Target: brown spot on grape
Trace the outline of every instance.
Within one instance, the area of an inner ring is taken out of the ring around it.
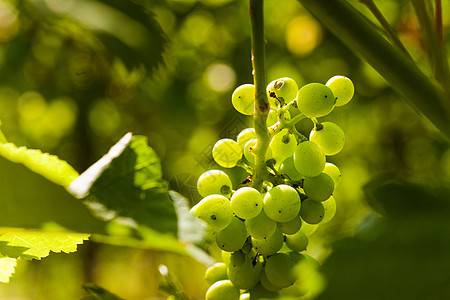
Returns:
[[[211,215],[211,219],[214,220],[216,220],[216,216],[215,215]]]

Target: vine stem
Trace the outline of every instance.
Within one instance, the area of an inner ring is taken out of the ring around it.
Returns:
[[[264,0],[250,0],[250,16],[252,35],[252,56],[253,76],[255,88],[255,99],[254,122],[255,131],[257,138],[257,142],[254,149],[255,161],[255,171],[253,175],[253,182],[252,186],[257,190],[261,190],[263,185],[264,180],[268,178],[269,174],[265,162],[265,158],[270,140],[266,122],[270,107],[266,92],[265,63],[264,25],[263,6]]]

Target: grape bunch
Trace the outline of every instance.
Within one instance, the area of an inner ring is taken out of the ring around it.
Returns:
[[[344,105],[352,99],[354,92],[353,82],[345,76],[334,76],[326,84],[311,83],[299,88],[294,80],[286,77],[272,81],[266,88],[271,110],[266,118],[270,142],[265,155],[267,171],[262,187],[257,189],[251,186],[256,167],[254,151],[258,138],[254,128],[243,129],[235,140],[227,138],[219,140],[213,147],[212,156],[216,163],[223,168],[243,167],[250,175],[234,189],[230,178],[223,170],[209,170],[200,176],[197,183],[198,192],[204,198],[191,209],[196,217],[206,222],[218,247],[222,250],[222,262],[217,263],[207,269],[205,277],[211,285],[206,294],[206,300],[257,299],[261,297],[277,296],[283,289],[292,286],[298,277],[296,266],[303,261],[313,262],[313,258],[303,253],[308,245],[308,236],[312,234],[319,223],[329,222],[335,216],[336,204],[333,193],[340,181],[341,174],[338,166],[326,161],[326,157],[337,154],[343,149],[345,137],[341,127],[331,122],[320,122],[316,119],[327,115],[336,107]],[[254,115],[255,85],[243,84],[232,93],[232,103],[236,110],[245,115]],[[308,138],[296,130],[295,123],[307,117],[315,124]]]

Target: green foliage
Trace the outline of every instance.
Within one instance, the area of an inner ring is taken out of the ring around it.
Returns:
[[[116,295],[103,288],[91,283],[87,283],[83,285],[83,287],[86,291],[90,293],[91,294],[86,296],[81,299],[82,300],[123,300],[123,299]]]
[[[0,282],[7,283],[8,283],[10,278],[14,272],[17,262],[18,261],[14,258],[9,257],[2,255],[0,255]]]

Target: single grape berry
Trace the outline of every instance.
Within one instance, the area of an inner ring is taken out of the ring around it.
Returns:
[[[308,238],[304,232],[300,231],[298,231],[298,232],[292,235],[286,235],[286,239],[285,242],[288,248],[294,251],[299,252],[306,250],[308,243]]]
[[[321,202],[324,208],[324,217],[322,221],[322,223],[326,223],[333,219],[335,215],[336,211],[336,202],[334,197],[332,195],[330,198],[325,201]]]
[[[207,268],[206,272],[205,273],[205,278],[209,284],[213,284],[218,281],[228,279],[227,274],[227,268],[225,264],[220,262],[219,262]]]
[[[212,152],[213,157],[217,164],[221,166],[227,168],[233,168],[242,157],[242,151],[237,142],[233,140],[229,139],[220,139],[214,146]]]
[[[250,219],[246,219],[245,222],[248,234],[255,238],[262,239],[266,238],[270,236],[274,233],[277,226],[276,222],[268,217],[264,211],[265,210],[261,210],[261,212],[255,217]]]
[[[271,141],[269,146],[272,151],[272,157],[278,161],[282,161],[289,157],[293,155],[296,149],[297,145],[297,141],[294,135],[289,133],[288,129],[283,129],[273,137]]]
[[[341,177],[341,173],[338,167],[332,163],[328,162],[325,164],[325,168],[323,169],[323,173],[327,174],[333,179],[335,188],[339,185]]]
[[[268,84],[267,89],[267,93],[274,92],[277,98],[283,98],[285,105],[296,98],[298,90],[298,86],[296,82],[292,79],[287,77],[283,77],[273,81]],[[276,99],[272,97],[268,97],[271,106],[277,107],[277,103]]]
[[[286,158],[281,164],[279,168],[280,173],[287,175],[290,180],[294,180],[295,181],[302,179],[304,176],[298,172],[299,171],[295,168],[293,156],[289,156],[291,157]]]
[[[244,221],[243,221],[236,217],[233,217],[229,225],[225,228],[215,233],[215,239],[218,247],[225,251],[232,252],[236,251],[242,248],[248,236]]]
[[[236,251],[232,253],[230,257],[230,264],[234,265],[232,266],[234,267],[238,267],[242,265],[245,261],[245,256],[242,251]]]
[[[253,115],[254,111],[255,88],[254,84],[243,84],[235,89],[232,95],[232,104],[235,109],[239,112],[245,115]]]
[[[348,78],[344,76],[334,76],[327,81],[326,86],[328,86],[332,91],[335,97],[336,101],[335,105],[338,106],[342,106],[346,104],[353,98],[354,92],[354,86],[351,80]]]
[[[246,128],[239,133],[237,137],[237,142],[241,149],[244,150],[245,145],[248,141],[252,139],[256,139],[256,133],[254,128]]]
[[[305,141],[298,145],[293,157],[294,165],[298,172],[302,174],[307,177],[312,177],[317,176],[323,172],[321,171],[325,168],[326,159],[325,155],[322,149],[315,143],[311,141]]]
[[[317,201],[324,201],[328,199],[332,194],[334,190],[334,183],[331,177],[328,174],[322,173],[320,175],[313,177],[308,177],[304,179],[303,185],[303,189],[308,198]]]
[[[268,217],[273,220],[279,222],[286,222],[290,221],[296,217],[299,213],[301,204],[299,195],[296,190],[292,187],[288,185],[281,184],[273,188],[267,192],[264,198],[264,204],[263,208]]]
[[[294,234],[299,231],[302,225],[302,222],[300,216],[298,216],[293,219],[293,220],[286,222],[278,222],[277,224],[282,233],[287,234]]]
[[[230,201],[225,197],[221,195],[209,195],[201,200],[200,202],[193,207],[193,211],[196,217],[206,222],[210,227],[213,231],[217,231],[221,230],[225,228],[230,224],[233,217]]]
[[[250,289],[256,285],[259,281],[259,277],[262,267],[262,263],[258,260],[254,261],[246,256],[245,255],[245,260],[243,264],[239,266],[234,266],[231,264],[228,265],[227,272],[228,277],[235,287],[242,289]]]
[[[281,289],[281,288],[274,285],[269,281],[265,273],[264,267],[260,274],[260,283],[266,290],[271,291],[277,291]]]
[[[321,222],[323,220],[324,216],[324,207],[322,203],[309,199],[306,200],[302,202],[302,206],[300,211],[300,215],[303,221],[310,224],[317,224]]]
[[[334,108],[335,98],[331,89],[324,85],[320,83],[311,83],[304,86],[298,91],[297,98],[297,105],[299,110],[308,117],[319,117],[324,116],[331,112]]]
[[[234,214],[240,218],[245,219],[250,219],[256,217],[261,211],[263,207],[263,198],[259,191],[253,188],[249,187],[244,187],[237,190],[233,195],[231,199],[231,207]]]
[[[231,194],[232,184],[230,179],[227,174],[222,171],[218,170],[210,170],[203,173],[199,178],[197,182],[197,187],[198,191],[203,198],[209,195],[216,194],[227,196]]]
[[[223,280],[215,282],[213,285],[210,286],[206,293],[206,300],[239,300],[240,294],[240,292],[238,288],[236,288],[230,280]]]
[[[269,282],[278,287],[283,288],[287,287],[294,283],[296,279],[295,268],[296,263],[290,256],[284,253],[277,253],[267,258],[264,270],[266,275]]]
[[[321,125],[320,130],[316,128],[313,129],[310,134],[310,141],[314,142],[320,146],[323,151],[325,155],[334,155],[340,152],[344,148],[345,137],[344,133],[341,128],[337,125],[331,122],[323,122]]]
[[[283,245],[284,239],[284,237],[280,230],[279,230],[277,226],[274,232],[271,236],[263,239],[257,239],[253,237],[252,238],[252,243],[255,250],[259,253],[267,256],[272,255],[276,253],[280,250]]]

